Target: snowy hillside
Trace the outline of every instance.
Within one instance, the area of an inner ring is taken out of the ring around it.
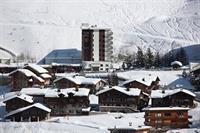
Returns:
[[[160,1],[154,0],[134,0],[136,1],[128,0],[124,1],[118,0],[94,0],[96,1],[88,0],[83,1],[77,0],[36,0],[32,1],[26,0],[0,0],[0,46],[9,50],[17,54],[23,52],[26,54],[30,53],[33,56],[39,59],[55,48],[76,48],[81,49],[81,33],[80,29],[81,23],[85,23],[96,24],[102,27],[112,27],[114,34],[114,43],[116,51],[122,50],[123,52],[135,50],[136,46],[140,46],[144,48],[151,47],[157,51],[165,52],[174,47],[200,43],[200,8],[200,0],[164,0]]]

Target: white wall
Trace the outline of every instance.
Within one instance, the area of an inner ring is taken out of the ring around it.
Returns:
[[[94,48],[93,52],[94,56],[93,55],[94,61],[99,61],[99,30],[94,30],[93,36],[94,34],[93,41],[94,39],[93,43],[94,45],[93,50]]]

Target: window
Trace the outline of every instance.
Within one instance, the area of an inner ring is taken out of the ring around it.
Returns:
[[[160,120],[157,120],[154,122],[159,124],[163,122]]]
[[[99,65],[102,67],[103,67],[103,64]]]
[[[161,113],[158,113],[154,115],[157,117],[161,117]]]
[[[164,113],[164,116],[168,116],[167,117],[171,116],[171,113],[167,112],[168,113]]]
[[[183,118],[184,116],[183,112],[177,112],[178,117]]]

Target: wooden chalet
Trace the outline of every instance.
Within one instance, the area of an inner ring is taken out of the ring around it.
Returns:
[[[82,115],[89,114],[90,109],[89,104],[89,89],[82,88],[76,89],[78,88],[69,88],[67,89],[52,89],[47,91],[45,95],[45,102],[47,106],[51,109],[52,109],[51,115],[55,116],[78,115]]]
[[[86,88],[90,89],[90,93],[94,93],[93,94],[97,92],[97,91],[101,89],[106,85],[106,81],[102,80],[103,79],[91,78],[86,78],[82,76],[76,76],[74,77],[62,77],[58,79],[55,80],[54,83],[57,88],[62,88],[60,89],[67,88],[73,88],[71,87],[80,88]]]
[[[137,79],[129,80],[124,82],[122,85],[123,86],[127,88],[136,88],[140,89],[144,92],[150,94],[152,89],[153,90],[160,88],[159,87],[159,83],[160,79],[157,77],[147,76],[149,77],[145,77],[140,79],[139,78]]]
[[[188,118],[188,112],[189,108],[175,107],[155,107],[151,108],[148,108],[144,109],[145,113],[145,125],[154,127],[155,128],[161,128],[165,129],[176,128],[187,128],[189,123]]]
[[[33,102],[33,97],[23,94],[19,94],[21,93],[7,97],[3,100],[3,103],[7,104],[6,105],[6,112],[10,112],[17,109],[27,106],[31,105]]]
[[[24,69],[18,69],[14,71],[9,74],[9,75],[11,78],[11,82],[12,90],[10,91],[18,91],[22,89],[20,88],[31,87],[35,85],[44,86],[44,80],[36,75],[32,72],[30,70]]]
[[[40,121],[45,120],[51,117],[50,116],[51,109],[50,109],[39,103],[37,103],[21,108],[15,110],[10,112],[3,117],[8,121],[19,122],[23,122]]]
[[[123,112],[127,113],[130,112],[134,112],[146,106],[148,102],[148,96],[144,95],[140,89],[134,88],[127,88],[115,86],[113,87],[109,87],[105,88],[97,93],[97,94],[99,98],[99,105],[100,111],[119,112]]]
[[[35,74],[39,77],[43,79],[44,81],[44,85],[47,86],[50,84],[51,84],[51,80],[52,76],[50,75],[48,71],[39,65],[33,64],[28,64],[26,65],[25,65],[24,69],[28,69],[29,70]]]
[[[196,95],[188,90],[184,89],[180,88],[182,89],[166,90],[153,90],[151,94],[152,103],[152,107],[167,107],[171,106],[186,107],[194,107],[194,100]]]

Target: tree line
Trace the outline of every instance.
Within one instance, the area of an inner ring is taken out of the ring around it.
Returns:
[[[188,63],[188,59],[185,51],[184,48],[181,47],[181,48],[175,50],[171,50],[171,51],[163,55],[158,52],[152,52],[151,48],[148,48],[145,53],[142,48],[139,47],[138,46],[136,54],[135,52],[131,54],[126,55],[118,54],[118,59],[122,61],[123,61],[122,69],[139,68],[143,68],[147,69],[156,68],[169,67],[171,66],[171,62],[176,61],[180,61],[183,65],[187,65]]]

